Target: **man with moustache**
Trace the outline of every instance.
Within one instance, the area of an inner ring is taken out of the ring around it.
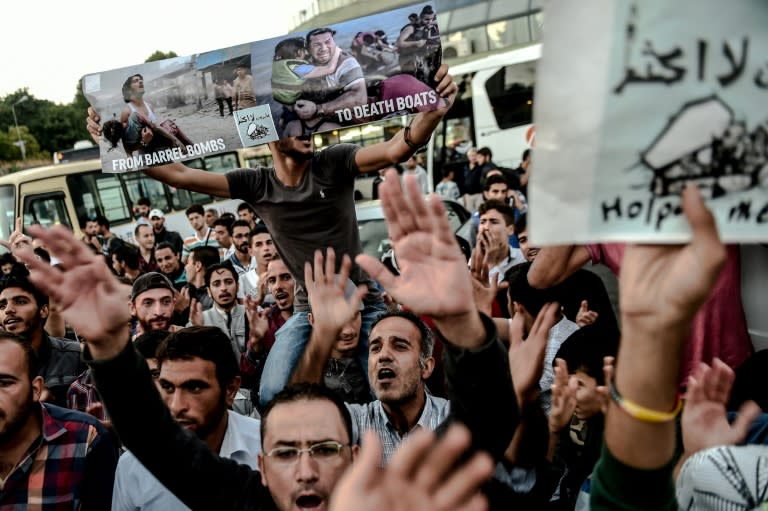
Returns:
[[[4,280],[0,289],[0,323],[6,332],[21,336],[27,340],[35,352],[38,362],[35,366],[39,369],[35,376],[41,376],[48,394],[45,400],[59,406],[66,407],[66,394],[70,386],[80,374],[84,372],[85,367],[80,360],[80,345],[76,342],[48,335],[44,328],[50,313],[48,296],[40,292],[27,278],[23,273],[10,276]]]
[[[232,223],[231,231],[232,243],[235,249],[233,253],[228,260],[237,272],[238,278],[253,268],[257,267],[255,257],[251,254],[249,242],[251,229],[247,221],[243,220],[237,220]]]
[[[156,245],[159,245],[164,242],[169,242],[177,253],[181,253],[183,244],[183,240],[178,232],[168,230],[165,226],[165,220],[164,213],[159,209],[152,209],[149,214],[149,218],[152,225]]]
[[[110,435],[97,419],[86,414],[43,403],[41,397],[45,389],[37,355],[27,339],[8,332],[0,332],[0,483],[0,509],[37,509],[43,511],[62,509],[109,509],[114,471],[117,461],[117,451]]]
[[[197,326],[207,326],[218,327],[230,340],[232,350],[235,360],[239,360],[246,347],[246,322],[245,307],[237,303],[237,276],[235,271],[228,262],[213,264],[205,270],[205,283],[214,306],[204,312],[199,304],[193,307],[190,313],[190,324]]]
[[[240,385],[236,359],[232,356],[229,339],[219,329],[211,327],[188,327],[168,336],[160,345],[155,354],[159,370],[156,385],[174,420],[202,441],[215,453],[257,470],[257,460],[260,453],[260,421],[228,410],[234,401]],[[155,510],[183,510],[188,508],[148,471],[131,452],[126,452],[118,462],[112,499],[112,511]]]
[[[130,298],[130,312],[137,322],[135,336],[154,330],[163,330],[174,331],[177,327],[171,324],[171,319],[173,315],[175,301],[173,284],[166,276],[157,272],[151,272],[142,275],[134,281]]]

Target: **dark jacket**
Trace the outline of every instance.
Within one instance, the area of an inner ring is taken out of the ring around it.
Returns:
[[[80,346],[78,342],[56,337],[50,337],[44,330],[41,346],[38,355],[40,366],[38,375],[43,377],[46,386],[52,394],[52,398],[49,402],[65,408],[67,407],[66,395],[70,386],[78,376],[84,372],[86,368],[81,359]]]
[[[179,233],[174,231],[170,231],[165,228],[160,232],[154,232],[155,240],[155,246],[163,242],[167,242],[171,244],[174,248],[177,254],[181,254],[183,246],[183,241]]]
[[[86,347],[84,357],[91,367],[99,391],[110,414],[115,428],[124,444],[171,492],[192,509],[207,509],[270,510],[275,508],[269,490],[262,485],[259,473],[234,461],[218,457],[198,438],[175,422],[158,394],[145,362],[129,343],[120,355],[110,360],[91,361]],[[446,420],[460,420],[468,425],[473,434],[473,445],[488,450],[499,460],[510,441],[518,420],[518,412],[505,349],[498,339],[493,322],[484,317],[487,334],[486,345],[476,350],[463,350],[447,344],[445,353],[449,395],[452,401],[452,415]]]

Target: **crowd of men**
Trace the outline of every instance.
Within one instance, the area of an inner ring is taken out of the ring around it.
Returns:
[[[176,163],[149,169],[146,174],[175,186],[243,200],[238,218],[192,205],[186,213],[194,234],[186,239],[165,229],[163,212],[145,202],[135,229],[136,247],[114,238],[104,217],[84,224],[80,240],[64,227],[18,226],[5,243],[12,253],[0,262],[0,509],[234,509],[281,510],[678,509],[754,509],[765,499],[766,481],[756,475],[764,465],[765,418],[751,401],[732,411],[726,408],[736,369],[752,354],[748,337],[739,337],[738,302],[717,300],[719,282],[729,278],[732,250],[720,243],[714,221],[695,187],[684,190],[682,204],[694,237],[684,246],[533,247],[528,240],[526,190],[530,155],[517,171],[489,168],[482,172],[475,216],[477,226],[469,261],[459,247],[438,195],[425,196],[417,174],[400,177],[390,169],[378,187],[397,264],[397,274],[361,250],[354,209],[354,177],[410,160],[445,115],[446,108],[418,114],[409,128],[386,142],[362,148],[344,143],[316,153],[308,136],[271,143],[275,166],[211,174]],[[600,278],[582,266],[589,260],[606,262],[620,276],[621,296],[618,320]],[[437,90],[450,104],[457,87],[442,65]],[[89,111],[88,130],[99,137],[99,114]],[[702,311],[730,321],[724,326],[711,318],[697,327]]]

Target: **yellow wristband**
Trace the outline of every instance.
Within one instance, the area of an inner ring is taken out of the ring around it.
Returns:
[[[683,402],[679,394],[677,395],[675,408],[670,412],[663,412],[647,408],[626,399],[618,392],[613,381],[610,384],[610,395],[614,402],[626,413],[639,421],[651,423],[659,423],[670,422],[674,420],[680,412],[683,406]]]

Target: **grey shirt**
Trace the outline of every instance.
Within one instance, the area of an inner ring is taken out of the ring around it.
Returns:
[[[354,258],[362,252],[353,197],[355,177],[359,171],[354,157],[359,147],[351,144],[338,144],[321,151],[315,152],[310,165],[297,186],[293,187],[285,185],[277,179],[275,168],[259,167],[255,169],[237,169],[226,174],[231,197],[250,203],[269,230],[276,247],[296,282],[294,310],[298,312],[307,312],[309,308],[303,280],[305,262],[312,262],[315,249],[334,248],[339,266],[343,254],[348,254],[353,262],[350,278],[357,284],[368,285],[369,292],[365,299],[366,305],[381,301],[380,292],[369,277],[354,262]]]

